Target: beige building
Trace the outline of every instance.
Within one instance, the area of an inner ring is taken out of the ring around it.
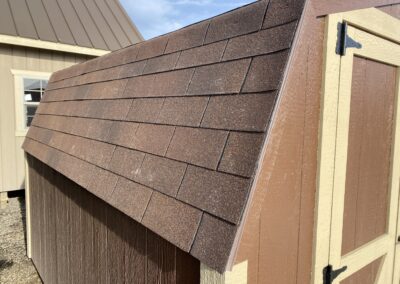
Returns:
[[[0,86],[0,195],[1,199],[7,199],[7,192],[24,188],[25,171],[24,154],[21,146],[34,114],[45,89],[51,73],[75,64],[139,42],[143,39],[139,32],[117,0],[63,1],[52,0],[18,1],[0,1]]]

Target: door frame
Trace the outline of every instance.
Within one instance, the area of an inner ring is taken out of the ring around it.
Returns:
[[[324,70],[321,105],[321,115],[319,136],[318,162],[317,185],[315,214],[312,283],[322,283],[323,276],[322,272],[329,262],[333,195],[334,167],[336,144],[336,128],[338,116],[338,99],[339,89],[341,56],[336,53],[338,30],[338,23],[346,23],[359,29],[396,43],[400,45],[399,20],[375,8],[370,8],[359,10],[328,15],[326,18],[325,29],[325,39]],[[400,266],[400,249],[398,245],[396,248],[396,266]],[[400,234],[400,221],[399,212],[397,212],[398,225],[396,233]],[[400,278],[400,275],[395,275],[396,279]],[[399,82],[400,71],[397,76]]]

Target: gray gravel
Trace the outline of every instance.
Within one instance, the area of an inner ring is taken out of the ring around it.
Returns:
[[[9,198],[9,203],[4,203],[0,205],[0,283],[13,283],[11,284],[28,283],[33,284],[42,283],[30,259],[26,257],[25,221],[25,201],[23,197]]]

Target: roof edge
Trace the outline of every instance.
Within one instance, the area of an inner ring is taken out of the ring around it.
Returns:
[[[228,261],[225,271],[231,271],[235,265],[239,250],[245,226],[247,222],[251,208],[253,205],[253,198],[257,189],[258,185],[257,181],[259,178],[262,171],[263,160],[265,159],[267,147],[270,139],[270,130],[274,127],[274,123],[277,112],[281,98],[282,93],[284,92],[287,79],[296,49],[299,43],[300,35],[302,30],[304,26],[305,18],[308,17],[307,12],[308,9],[312,9],[311,0],[305,0],[301,17],[296,29],[291,48],[290,47],[290,52],[283,76],[281,85],[278,91],[277,100],[275,103],[275,107],[270,119],[271,122],[268,127],[267,132],[259,157],[256,170],[252,184],[250,190],[247,204],[244,210],[243,216],[237,231],[232,249]]]
[[[121,10],[121,11],[130,24],[133,29],[137,35],[141,42],[145,40],[143,36],[136,25],[133,21],[131,17],[128,14],[125,9],[120,2],[121,1],[115,1],[115,2]],[[137,43],[133,43],[131,44],[135,44]]]
[[[0,44],[4,44],[20,46],[57,51],[84,55],[97,56],[101,56],[110,53],[110,50],[105,50],[93,48],[85,47],[61,43],[58,43],[47,41],[32,39],[17,36],[13,36],[1,34],[0,37]]]

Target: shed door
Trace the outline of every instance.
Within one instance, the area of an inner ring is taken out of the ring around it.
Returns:
[[[331,182],[320,180],[320,186],[324,182],[330,185],[331,204],[323,210],[330,216],[328,232],[325,246],[328,247],[327,258],[322,276],[326,283],[358,284],[393,283],[393,271],[400,268],[395,266],[395,254],[398,234],[397,230],[399,199],[400,159],[400,113],[398,113],[400,50],[400,45],[367,31],[354,27],[350,24],[347,29],[347,40],[349,45],[344,56],[332,55],[339,58],[337,68],[338,79],[325,83],[325,87],[334,82],[336,94],[328,106],[324,101],[323,116],[333,112],[332,120],[322,127],[322,135],[332,135],[321,139],[331,139],[333,146],[329,155],[321,154],[331,166]],[[333,129],[324,132],[324,127],[332,127]],[[319,208],[319,214],[324,212]]]

